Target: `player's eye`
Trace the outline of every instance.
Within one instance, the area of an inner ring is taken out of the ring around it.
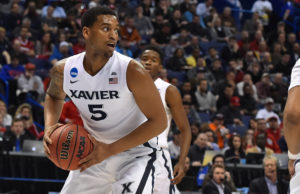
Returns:
[[[109,28],[108,27],[104,27],[103,30],[107,32],[108,30],[109,32]]]

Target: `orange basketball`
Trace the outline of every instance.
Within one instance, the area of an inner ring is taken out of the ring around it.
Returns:
[[[58,128],[52,133],[50,137],[53,143],[48,146],[50,150],[50,158],[53,163],[60,168],[66,170],[73,170],[78,169],[78,164],[80,160],[88,155],[93,151],[93,144],[88,137],[88,133],[83,127],[73,124],[67,124]]]

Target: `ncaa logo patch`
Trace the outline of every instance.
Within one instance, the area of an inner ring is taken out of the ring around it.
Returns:
[[[75,67],[71,69],[70,74],[72,78],[73,78],[77,77],[78,73],[78,71],[76,67]]]

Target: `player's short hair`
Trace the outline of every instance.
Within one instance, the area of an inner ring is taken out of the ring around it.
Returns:
[[[98,16],[101,15],[108,15],[117,16],[115,12],[109,8],[105,7],[95,7],[86,11],[83,15],[81,19],[81,24],[82,28],[85,27],[90,27],[94,24],[97,19]]]
[[[149,45],[144,48],[146,49],[143,49],[142,54],[147,50],[151,50],[157,52],[159,55],[161,64],[163,64],[164,56],[164,55],[161,49],[158,47],[154,45]]]

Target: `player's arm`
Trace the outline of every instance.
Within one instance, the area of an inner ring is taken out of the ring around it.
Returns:
[[[132,60],[129,64],[127,70],[127,84],[129,89],[132,93],[139,108],[143,112],[147,119],[147,120],[133,131],[124,137],[115,142],[111,144],[105,144],[101,142],[96,141],[94,137],[89,136],[94,145],[94,150],[91,154],[84,158],[79,162],[81,172],[93,165],[101,162],[107,158],[111,156],[119,153],[142,144],[146,142],[150,139],[160,134],[167,126],[167,120],[165,111],[163,107],[161,99],[156,87],[155,86],[151,77],[138,62]]]
[[[57,64],[53,66],[50,72],[50,76],[51,80],[49,86],[49,87],[46,93],[45,100],[44,114],[45,124],[44,144],[45,152],[48,156],[50,152],[47,145],[52,143],[49,137],[50,135],[60,124],[57,123],[61,114],[62,108],[64,103],[64,99],[66,95],[64,91],[63,90],[63,74],[64,70],[65,60],[60,60],[62,61],[57,62]]]
[[[111,144],[111,149],[115,154],[126,150],[144,143],[163,132],[163,131],[167,126],[167,120],[165,111],[163,107],[161,99],[156,87],[155,86],[151,77],[138,62],[132,60],[128,66],[127,73],[127,81],[128,87],[132,93],[139,108],[143,112],[147,119],[147,121],[145,122],[129,134],[123,138]]]
[[[185,159],[188,153],[191,141],[191,131],[188,119],[187,118],[185,111],[182,104],[182,100],[179,91],[174,86],[170,86],[167,88],[166,95],[166,100],[167,104],[171,110],[172,116],[178,128],[181,132],[180,151],[180,155],[178,163],[175,165],[174,170],[174,179],[171,181],[175,184],[178,184],[182,179],[184,176],[184,167]]]

